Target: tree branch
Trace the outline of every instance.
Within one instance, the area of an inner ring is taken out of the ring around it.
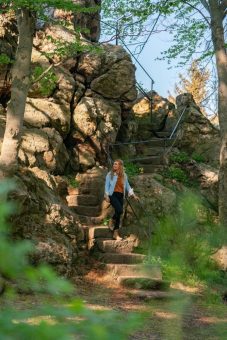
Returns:
[[[207,23],[210,27],[210,23],[206,16],[204,15],[202,11],[195,6],[191,4],[187,1],[184,1],[185,5],[186,4],[200,13],[201,15]]]
[[[60,62],[56,64],[51,64],[38,78],[31,83],[31,85],[33,85],[41,80],[53,67],[60,66],[62,62]]]

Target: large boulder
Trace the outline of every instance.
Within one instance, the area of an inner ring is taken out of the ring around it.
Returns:
[[[104,44],[106,45],[102,45],[102,50],[97,53],[84,53],[79,57],[78,62],[77,71],[85,77],[87,82],[89,82],[100,75],[104,74],[111,69],[113,65],[119,62],[124,61],[131,61],[129,54],[124,50],[122,46],[115,46],[108,44]]]
[[[186,168],[190,177],[193,181],[199,185],[199,189],[202,195],[207,201],[214,210],[218,211],[218,184],[219,186],[218,177],[218,169],[212,167],[206,164],[202,163],[197,163],[194,161],[187,165]]]
[[[104,159],[103,148],[106,142],[114,142],[121,123],[121,111],[120,104],[116,102],[104,99],[103,97],[94,95],[93,97],[83,97],[76,107],[73,114],[73,118],[74,132],[72,132],[71,137],[74,141],[74,148],[77,149],[77,155],[79,158],[79,163],[83,169],[89,168],[95,165],[96,160]]]
[[[163,185],[155,179],[153,174],[142,174],[137,176],[136,176],[132,182],[132,187],[134,183],[135,185],[134,189],[140,198],[141,205],[136,202],[132,203],[137,214],[139,218],[144,212],[149,215],[153,218],[159,218],[171,213],[175,211],[176,207],[177,201],[176,193]],[[135,217],[129,205],[128,208],[128,220],[132,222],[134,220],[136,224]]]
[[[54,266],[60,274],[67,275],[71,274],[75,265],[75,262],[78,256],[78,245],[84,238],[83,232],[77,221],[76,215],[65,206],[57,194],[55,177],[38,168],[34,168],[30,170],[24,169],[18,173],[15,179],[17,186],[15,191],[11,193],[11,198],[18,208],[17,213],[13,217],[13,233],[18,237],[29,239],[33,242],[36,252],[30,256],[34,263],[48,263]]]
[[[138,138],[149,139],[153,135],[153,131],[157,132],[160,131],[172,131],[177,119],[177,113],[173,104],[165,98],[164,98],[159,95],[155,91],[147,92],[147,97],[139,97],[133,107],[133,111],[137,120],[138,124]],[[149,101],[148,96],[150,99]]]
[[[25,128],[22,136],[22,140],[19,152],[19,159],[21,163],[26,166],[33,167],[39,167],[45,169],[47,169],[53,173],[58,174],[63,174],[67,163],[69,160],[69,156],[66,148],[60,135],[54,128],[35,129],[27,129]]]
[[[69,103],[68,105],[62,104],[57,103],[52,100],[35,98],[28,98],[27,103],[25,109],[24,121],[26,126],[31,127],[39,128],[48,127],[53,127],[60,133],[63,138],[66,137],[69,132],[71,116]]]
[[[220,132],[201,111],[200,108],[196,105],[194,100],[191,94],[185,93],[186,94],[179,95],[176,99],[176,103],[179,114],[186,108],[183,122],[181,126],[181,133],[180,137],[178,141],[178,147],[186,152],[190,155],[194,153],[202,156],[204,160],[212,165],[218,166],[219,162],[220,142]]]
[[[135,68],[131,61],[123,60],[117,63],[116,63],[104,74],[95,79],[91,83],[91,89],[106,98],[110,98],[115,99],[124,98],[128,101],[127,93],[131,92],[135,85]],[[132,101],[136,99],[136,90],[134,93],[134,97],[131,96]]]

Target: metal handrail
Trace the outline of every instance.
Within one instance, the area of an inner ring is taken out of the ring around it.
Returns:
[[[180,124],[185,112],[188,107],[188,105],[186,105],[183,110],[174,128],[169,138],[170,139],[171,139],[177,130],[179,125]]]
[[[162,156],[163,157],[167,155],[171,150],[176,141],[176,137],[174,137],[182,121],[187,108],[188,108],[188,105],[186,105],[182,111],[171,133],[169,137],[163,138],[162,139],[164,142],[164,150],[162,154],[158,156]],[[155,138],[152,139],[140,141],[134,141],[118,143],[112,143],[108,144],[108,159],[110,158],[112,161],[110,154],[110,148],[114,146],[130,145],[143,144],[152,142],[158,140]],[[146,157],[134,158],[127,160],[130,161],[134,161],[147,160],[155,157],[157,156],[150,156]],[[170,146],[166,147],[166,141],[172,141],[172,143]],[[177,137],[177,139],[179,135],[178,133]]]

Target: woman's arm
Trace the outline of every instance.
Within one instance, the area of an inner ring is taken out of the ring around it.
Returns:
[[[125,182],[126,180],[126,186],[125,188],[127,192],[129,197],[132,197],[137,200],[139,199],[138,196],[135,195],[133,188],[132,189],[129,183],[127,175],[125,175],[126,177]]]
[[[110,176],[109,172],[106,176],[105,185],[105,192],[104,196],[105,200],[109,202],[109,196],[110,180]]]

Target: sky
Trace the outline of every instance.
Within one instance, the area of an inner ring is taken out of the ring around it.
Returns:
[[[159,94],[164,97],[168,97],[169,93],[168,92],[169,90],[172,94],[174,91],[174,85],[179,79],[178,75],[181,71],[182,74],[182,69],[173,67],[177,65],[177,61],[173,61],[170,66],[166,61],[156,59],[161,57],[161,52],[167,49],[171,44],[170,38],[166,32],[162,32],[164,33],[155,34],[151,36],[149,41],[143,50],[139,58],[140,62],[153,79],[155,83],[154,84],[153,89]],[[144,87],[149,90],[151,85],[149,79],[138,65],[137,69],[136,74],[137,81],[143,83]]]
[[[167,49],[171,44],[171,38],[166,31],[158,34],[153,34],[148,41],[139,57],[139,61],[146,70],[149,75],[153,78],[154,82],[153,90],[163,97],[168,97],[170,91],[173,95],[174,91],[174,86],[178,79],[178,75],[181,71],[183,74],[182,69],[176,68],[177,61],[173,61],[171,64],[172,68],[168,65],[167,61],[156,59],[161,57],[161,52]],[[143,89],[151,90],[151,81],[141,68],[135,63],[134,59],[132,59],[136,66],[136,77],[138,82],[143,84]],[[128,45],[132,52],[134,50]],[[114,44],[115,40],[111,43]]]

